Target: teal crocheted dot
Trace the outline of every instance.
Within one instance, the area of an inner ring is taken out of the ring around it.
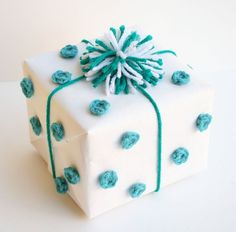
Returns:
[[[100,173],[99,179],[99,183],[101,187],[105,189],[114,187],[115,186],[117,181],[118,181],[118,177],[116,172],[111,170],[107,170],[109,171],[106,171],[101,174]]]
[[[78,54],[78,50],[77,46],[73,45],[67,45],[61,49],[60,52],[60,56],[64,58],[73,58]]]
[[[98,116],[105,115],[103,114],[107,113],[110,107],[110,103],[105,100],[95,100],[89,105],[89,109],[91,113],[92,114]]]
[[[30,118],[30,122],[32,127],[32,129],[37,136],[39,136],[41,134],[42,128],[39,118],[36,116],[34,116]]]
[[[63,125],[59,122],[56,122],[52,124],[51,127],[52,133],[54,137],[56,140],[57,141],[61,141],[64,137],[65,134]]]
[[[54,83],[57,84],[62,85],[70,81],[72,76],[72,74],[71,73],[60,70],[56,71],[56,72],[52,74],[51,78]]]
[[[171,158],[173,162],[177,165],[180,165],[184,163],[188,160],[189,154],[188,150],[182,147],[181,147],[177,149],[171,154]]]
[[[68,190],[68,185],[65,179],[66,178],[60,177],[56,177],[55,179],[55,183],[57,192],[61,194],[65,194]]]
[[[187,73],[183,71],[177,71],[173,73],[171,79],[173,84],[178,85],[183,85],[187,84],[190,80],[190,75]]]
[[[32,80],[26,77],[24,77],[20,83],[21,88],[23,93],[25,96],[25,97],[29,98],[33,96],[34,92],[34,88]]]
[[[140,137],[140,135],[138,133],[134,132],[127,132],[123,134],[121,138],[121,142],[120,142],[123,149],[129,149],[133,147],[138,141]]]
[[[64,171],[64,175],[67,181],[72,184],[77,184],[80,180],[80,175],[76,168],[72,167],[67,167],[69,168],[65,168]]]
[[[136,198],[140,196],[146,189],[146,185],[143,183],[136,183],[134,184],[130,187],[128,191],[130,195],[132,198]]]
[[[200,114],[197,119],[196,121],[196,125],[199,131],[201,132],[205,131],[208,127],[212,120],[212,116],[209,114]]]

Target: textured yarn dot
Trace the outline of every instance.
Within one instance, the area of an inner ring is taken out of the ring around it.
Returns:
[[[24,77],[20,83],[21,88],[23,93],[25,96],[25,97],[30,98],[33,96],[34,92],[34,88],[32,80],[27,77]]]
[[[60,85],[62,85],[70,81],[72,76],[73,75],[69,72],[67,72],[60,70],[58,70],[52,74],[51,78],[54,83]]]
[[[187,73],[183,71],[177,71],[175,72],[174,72],[171,78],[173,84],[178,85],[183,85],[187,84],[190,80],[190,75]]]
[[[173,162],[177,165],[180,165],[184,163],[188,160],[189,154],[188,150],[182,147],[181,147],[177,149],[171,154],[171,158]]]
[[[39,136],[41,134],[42,128],[39,118],[36,116],[34,116],[30,118],[30,122],[32,129],[37,136]]]
[[[55,183],[57,192],[61,194],[65,194],[68,190],[68,185],[65,179],[66,178],[60,177],[56,177],[55,179]]]
[[[105,189],[114,187],[116,184],[118,180],[118,177],[116,172],[111,170],[107,170],[109,171],[106,171],[101,174],[100,173],[99,180],[100,186]]]
[[[56,140],[57,141],[61,141],[64,137],[65,134],[63,125],[59,122],[56,122],[52,124],[51,127],[52,133],[54,137]]]
[[[61,49],[60,52],[60,56],[64,58],[69,59],[73,58],[78,54],[78,50],[77,46],[73,45],[67,45]]]
[[[133,147],[138,141],[140,139],[140,135],[136,132],[127,132],[123,134],[121,138],[121,142],[120,142],[123,149],[129,149]]]
[[[143,183],[136,183],[134,184],[130,187],[128,191],[129,191],[129,193],[132,198],[136,198],[140,196],[146,189],[146,185]]]
[[[105,100],[94,100],[94,102],[93,100],[89,106],[89,109],[91,113],[92,114],[98,116],[105,115],[103,114],[107,113],[110,107],[110,103]]]
[[[71,184],[77,184],[80,180],[80,175],[76,168],[72,167],[67,167],[69,168],[65,168],[64,171],[64,175],[67,181]]]
[[[196,125],[199,131],[202,132],[208,129],[208,127],[212,120],[212,116],[209,114],[200,114],[197,119],[196,121]]]

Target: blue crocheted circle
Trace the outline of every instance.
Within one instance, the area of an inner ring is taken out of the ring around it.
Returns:
[[[77,46],[73,45],[67,45],[61,49],[60,52],[60,56],[64,58],[73,58],[78,54],[78,50]]]
[[[177,71],[173,73],[171,79],[173,84],[178,85],[183,85],[187,84],[190,80],[190,75],[187,73],[183,71]]]
[[[25,96],[25,97],[29,98],[33,96],[34,92],[34,88],[32,80],[27,77],[24,77],[20,83],[21,88],[23,93]]]
[[[129,149],[135,145],[138,141],[140,137],[140,135],[136,132],[127,132],[123,134],[121,138],[121,141],[120,142],[123,149]]]
[[[173,162],[177,165],[180,165],[184,163],[188,160],[189,154],[188,150],[182,147],[181,147],[177,149],[171,154],[171,158]]]
[[[57,141],[61,141],[64,137],[65,134],[63,125],[59,122],[56,122],[52,124],[51,127],[52,133],[54,137],[56,140]]]
[[[67,181],[72,184],[77,184],[80,180],[80,175],[76,168],[72,167],[67,167],[69,168],[65,168],[64,171],[64,175]]]
[[[128,191],[130,195],[132,198],[136,198],[140,196],[146,189],[146,185],[143,183],[136,183],[134,184],[130,187]]]
[[[105,189],[114,187],[115,186],[117,181],[118,181],[118,177],[116,172],[112,170],[107,170],[109,171],[106,171],[101,174],[100,173],[99,179],[99,183],[101,187]]]
[[[201,132],[207,129],[212,120],[212,116],[209,114],[200,114],[197,119],[196,121],[196,125],[199,131]]]
[[[34,116],[30,118],[30,123],[32,127],[32,129],[37,136],[39,136],[41,134],[42,128],[39,118],[36,116]]]
[[[110,103],[105,100],[94,100],[94,102],[93,100],[89,106],[89,109],[91,113],[92,114],[98,116],[105,115],[103,114],[107,113],[110,108]]]
[[[61,194],[65,194],[68,190],[68,185],[65,179],[66,178],[60,177],[56,177],[54,181],[55,181],[56,188],[57,192]]]
[[[70,81],[72,76],[73,75],[69,72],[66,72],[61,70],[57,70],[56,72],[52,74],[51,78],[54,83],[57,84],[62,85]]]

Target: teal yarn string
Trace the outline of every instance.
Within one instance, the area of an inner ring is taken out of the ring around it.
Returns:
[[[51,122],[50,118],[51,110],[51,101],[54,95],[58,92],[64,88],[74,84],[84,79],[85,77],[86,76],[82,76],[75,78],[75,79],[68,82],[63,85],[61,85],[54,89],[49,95],[47,100],[46,111],[46,123],[47,137],[48,147],[50,158],[51,167],[52,171],[53,178],[56,179],[56,174],[54,158],[52,146],[51,133],[50,129]]]
[[[157,186],[155,192],[158,192],[160,188],[161,180],[161,163],[162,143],[162,123],[160,111],[154,99],[148,94],[143,87],[138,85],[134,83],[135,88],[144,96],[145,96],[152,105],[155,111],[157,119],[158,132],[157,141],[158,146],[157,155]]]

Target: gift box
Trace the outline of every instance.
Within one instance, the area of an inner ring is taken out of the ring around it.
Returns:
[[[77,45],[68,45],[57,51],[40,55],[34,58],[26,59],[23,66],[24,77],[21,83],[22,90],[26,97],[28,110],[31,142],[45,161],[52,176],[57,192],[63,194],[68,193],[88,217],[93,217],[113,208],[153,192],[157,192],[163,187],[181,180],[194,174],[206,168],[207,163],[209,136],[209,125],[212,120],[212,105],[214,92],[210,86],[199,81],[195,75],[192,67],[181,62],[175,52],[168,50],[163,50],[154,44],[152,37],[121,26],[117,29],[112,28],[102,37],[91,41],[83,40]]]

